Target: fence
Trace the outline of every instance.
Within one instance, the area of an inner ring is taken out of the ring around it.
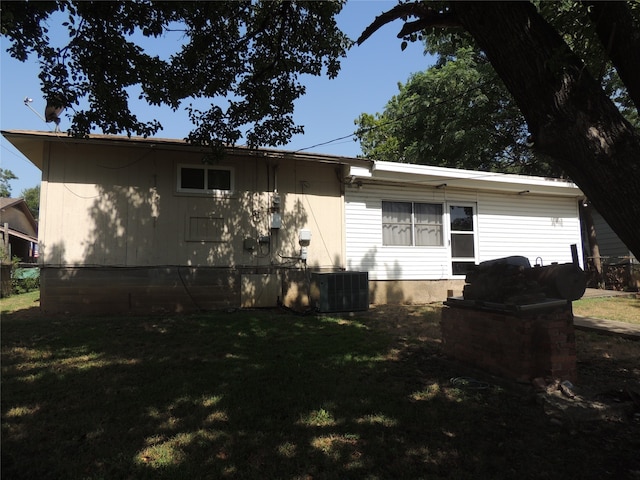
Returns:
[[[611,290],[626,291],[640,291],[640,264],[632,257],[600,257],[602,268],[602,273],[600,276],[595,267],[594,257],[587,257],[587,260],[585,272],[587,276],[587,284],[588,288],[603,288]]]

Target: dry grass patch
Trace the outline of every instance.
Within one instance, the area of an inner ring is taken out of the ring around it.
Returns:
[[[577,301],[573,302],[573,309],[574,315],[594,318],[598,318],[636,324],[640,324],[640,298],[633,296],[623,297],[584,298]]]

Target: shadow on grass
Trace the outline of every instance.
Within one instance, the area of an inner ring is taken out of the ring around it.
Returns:
[[[560,478],[567,475],[596,478],[607,472],[627,474],[631,468],[640,468],[638,459],[628,459],[628,446],[612,452],[601,450],[602,434],[584,435],[550,425],[539,406],[526,397],[495,387],[480,391],[460,390],[449,383],[457,368],[440,357],[434,339],[424,339],[400,348],[395,338],[367,325],[367,320],[293,316],[275,312],[238,312],[179,317],[63,318],[46,319],[5,316],[2,321],[2,476],[13,479],[182,478],[303,479],[386,478]]]

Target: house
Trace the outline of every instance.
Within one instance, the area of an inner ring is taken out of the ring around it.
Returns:
[[[356,166],[350,168],[349,181],[354,188],[346,189],[345,202],[346,243],[347,269],[368,271],[373,297],[378,303],[422,303],[442,300],[461,291],[468,267],[483,261],[515,255],[527,257],[531,265],[572,262],[571,245],[576,245],[578,259],[582,259],[581,230],[579,215],[579,202],[585,196],[573,183],[554,179],[388,162],[377,162],[369,170]]]
[[[351,295],[349,283],[356,278],[360,289],[362,277],[343,276],[344,272],[365,272],[368,277],[368,301],[375,303],[440,301],[451,293],[461,291],[467,266],[488,259],[511,255],[526,255],[532,263],[571,262],[570,244],[581,245],[578,203],[584,194],[571,183],[540,178],[371,161],[365,159],[267,149],[227,148],[222,156],[212,149],[190,145],[180,140],[92,135],[82,140],[45,132],[3,131],[3,135],[42,171],[40,221],[41,307],[48,312],[188,311],[226,307],[259,307],[280,304],[300,309],[317,306],[317,295]],[[341,285],[329,293],[321,287],[324,274]]]
[[[586,256],[588,285],[594,287],[602,287],[614,290],[625,290],[638,291],[640,287],[640,264],[634,255],[615,233],[601,215],[586,202],[582,211],[583,217],[583,243]],[[589,255],[591,251],[589,243],[597,244],[598,249]]]
[[[0,198],[0,229],[2,240],[2,245],[3,257],[9,260],[15,257],[19,258],[21,262],[30,263],[36,263],[38,242],[37,235],[37,223],[23,198]]]
[[[634,263],[638,263],[638,261],[630,250],[613,231],[609,225],[596,210],[592,210],[591,214],[596,234],[601,257],[607,264]]]
[[[309,302],[309,271],[328,272],[343,270],[346,263],[344,239],[344,169],[352,165],[368,168],[371,161],[275,150],[227,149],[222,156],[210,148],[192,146],[181,140],[131,138],[97,135],[79,139],[48,132],[10,131],[2,134],[42,171],[40,218],[41,309],[51,312],[191,311],[225,307],[253,307],[285,305],[303,309]]]
[[[12,273],[12,261],[17,258],[22,264],[35,264],[38,254],[37,223],[23,198],[10,198],[0,197],[0,271],[0,296],[5,297],[11,295],[13,289],[12,280],[15,272]],[[37,271],[37,268],[26,270],[20,270],[23,274],[28,271],[29,275],[33,275],[33,270]]]

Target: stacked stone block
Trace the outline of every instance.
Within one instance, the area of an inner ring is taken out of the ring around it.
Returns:
[[[448,305],[443,308],[441,322],[443,349],[444,354],[461,362],[499,376],[519,382],[529,382],[537,377],[576,381],[576,356],[575,337],[571,305],[569,301],[565,306],[545,308],[532,311],[506,312]]]

